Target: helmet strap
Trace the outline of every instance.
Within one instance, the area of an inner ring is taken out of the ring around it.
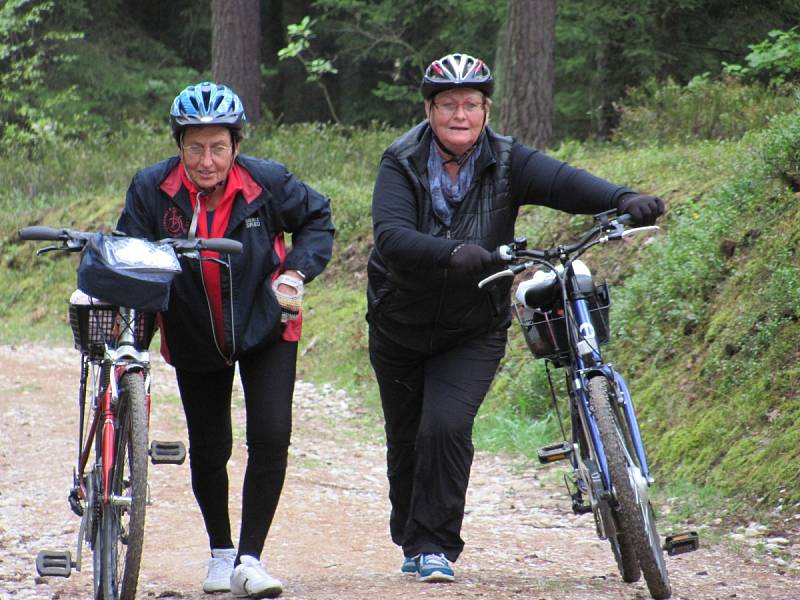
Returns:
[[[467,160],[477,145],[477,141],[465,152],[460,155],[457,154],[444,145],[435,133],[432,134],[437,146],[442,152],[451,157],[443,162],[444,166],[450,163],[455,163],[459,167]]]

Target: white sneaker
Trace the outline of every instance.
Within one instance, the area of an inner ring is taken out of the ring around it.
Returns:
[[[207,593],[222,592],[230,591],[230,585],[236,554],[236,549],[232,548],[224,549],[211,549],[212,557],[209,561],[208,568],[208,573],[203,585],[203,591]]]
[[[233,596],[243,598],[275,598],[282,593],[282,583],[267,573],[258,559],[252,556],[244,555],[240,557],[240,563],[233,571],[230,582],[230,588]]]

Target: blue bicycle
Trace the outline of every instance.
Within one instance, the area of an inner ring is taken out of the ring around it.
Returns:
[[[496,250],[495,257],[511,266],[479,282],[480,288],[499,278],[534,271],[532,277],[520,282],[516,290],[513,311],[532,354],[564,370],[569,400],[571,435],[568,441],[549,367],[547,371],[550,388],[564,441],[538,450],[541,464],[569,459],[575,479],[565,478],[575,514],[593,512],[598,537],[609,541],[621,576],[625,582],[637,582],[643,574],[652,598],[669,598],[672,592],[663,553],[676,554],[697,549],[699,539],[694,531],[670,535],[662,547],[656,526],[656,519],[649,497],[649,488],[653,482],[629,390],[622,375],[603,359],[600,347],[610,339],[609,311],[610,299],[608,283],[596,284],[589,268],[579,257],[594,245],[620,240],[637,233],[658,229],[654,226],[625,229],[629,215],[618,216],[613,210],[594,216],[595,225],[574,243],[541,250],[527,249],[524,237]]]

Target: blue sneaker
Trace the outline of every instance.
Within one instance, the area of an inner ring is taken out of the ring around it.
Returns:
[[[455,580],[454,571],[450,562],[443,554],[438,554],[428,553],[419,555],[417,566],[417,581],[424,582],[451,582]]]
[[[405,557],[401,567],[401,573],[411,575],[416,575],[418,571],[417,566],[417,559],[419,558],[419,554],[411,557]]]

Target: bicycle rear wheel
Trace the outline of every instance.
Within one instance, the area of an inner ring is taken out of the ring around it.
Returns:
[[[148,459],[147,454],[148,432],[144,380],[140,373],[130,372],[123,375],[119,384],[119,397],[116,410],[117,424],[115,443],[115,464],[111,474],[110,491],[114,500],[104,507],[102,521],[103,536],[102,547],[103,591],[105,600],[135,600],[143,544],[146,504]]]
[[[648,497],[647,486],[634,456],[626,421],[610,398],[607,378],[599,376],[591,379],[589,383],[590,403],[596,419],[602,443],[604,447],[615,497],[618,505],[615,515],[620,534],[631,543],[652,597],[656,599],[670,598],[671,589],[663,553],[655,523],[655,516]]]

